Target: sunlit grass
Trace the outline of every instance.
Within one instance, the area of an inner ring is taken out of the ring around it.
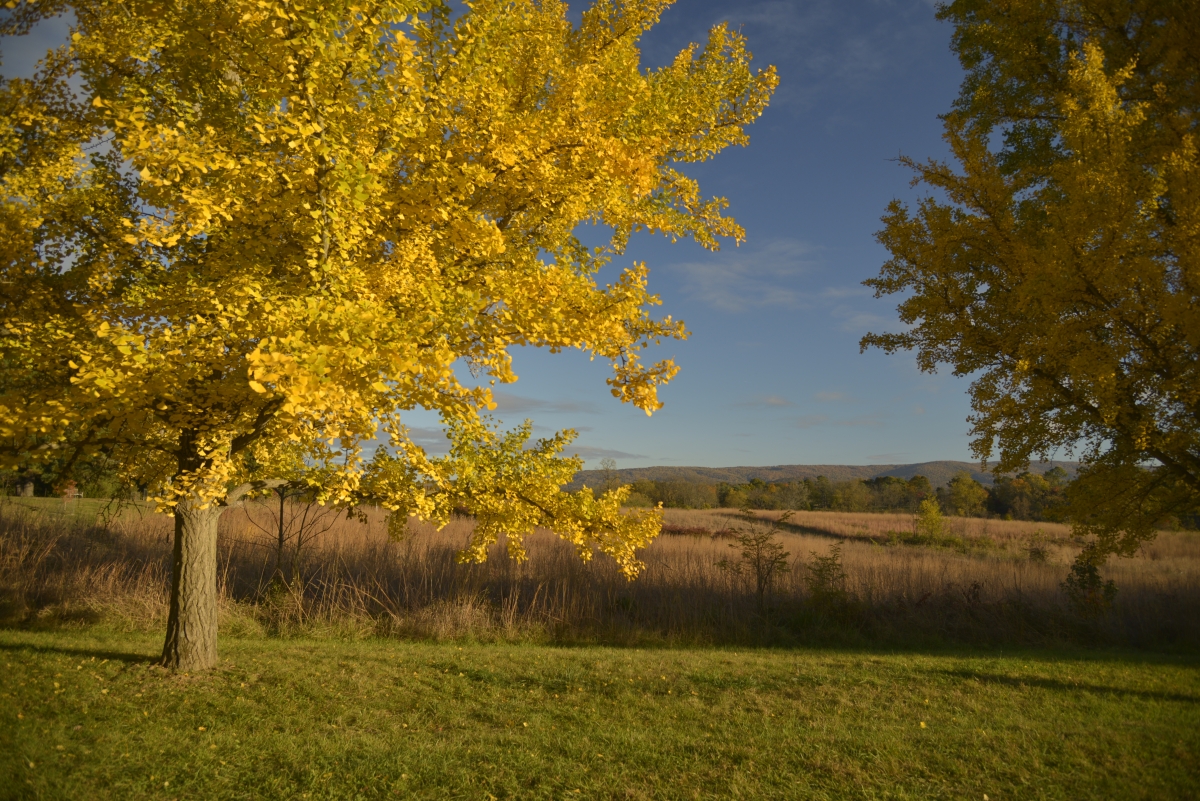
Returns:
[[[1194,662],[1126,653],[888,653],[875,651],[561,648],[529,645],[226,639],[219,670],[206,676],[171,675],[151,664],[158,640],[93,632],[0,632],[0,782],[7,797],[66,798],[731,798],[1188,798],[1200,783],[1200,670]]]

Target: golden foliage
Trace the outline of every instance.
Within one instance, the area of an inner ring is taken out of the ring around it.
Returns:
[[[103,450],[120,458],[128,481],[149,488],[160,505],[221,503],[231,488],[256,479],[288,478],[320,487],[323,501],[342,505],[372,501],[438,521],[463,504],[481,517],[469,556],[480,558],[501,529],[514,535],[550,524],[587,555],[593,546],[614,555],[631,576],[638,566],[632,553],[658,531],[654,514],[619,515],[622,492],[568,496],[558,491],[580,462],[559,457],[571,431],[524,450],[528,427],[499,438],[481,415],[494,406],[490,386],[514,381],[512,347],[578,348],[613,364],[612,394],[651,413],[661,406],[655,393],[677,370],[670,360],[644,365],[638,354],[651,343],[688,335],[681,321],[651,316],[646,267],[636,263],[602,286],[596,276],[638,229],[691,238],[708,248],[743,231],[673,165],[703,160],[747,139],[742,127],[760,115],[776,82],[773,70],[753,73],[742,37],[721,26],[662,70],[641,70],[637,42],[667,4],[661,0],[599,0],[573,29],[560,2],[479,0],[455,20],[444,3],[287,0],[198,0],[167,6],[155,0],[15,4],[0,33],[15,33],[67,7],[76,20],[69,46],[48,55],[33,80],[6,80],[0,87],[0,229],[3,331],[0,341],[0,437],[7,468]],[[416,408],[437,410],[456,439],[450,456],[432,460],[408,437],[401,414]],[[585,248],[574,233],[584,223],[608,226],[613,234],[605,247]],[[369,462],[362,453],[383,427],[395,455]],[[475,387],[459,381],[463,365],[485,380]]]

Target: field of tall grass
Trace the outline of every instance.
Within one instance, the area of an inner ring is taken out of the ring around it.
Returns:
[[[934,541],[914,539],[911,516],[820,512],[797,513],[776,530],[787,570],[774,576],[762,606],[757,601],[753,577],[728,568],[740,558],[735,534],[768,526],[780,514],[760,511],[752,522],[734,510],[667,510],[663,535],[644,551],[644,573],[629,583],[602,554],[585,563],[551,532],[538,531],[528,539],[530,559],[522,564],[509,558],[501,542],[485,564],[458,564],[454,555],[467,541],[473,522],[457,518],[441,531],[415,523],[401,542],[388,539],[383,512],[363,509],[361,520],[296,503],[284,506],[285,548],[278,557],[278,503],[260,502],[224,512],[219,547],[223,631],[290,636],[379,636],[573,643],[642,644],[1034,645],[1083,644],[1194,650],[1200,643],[1200,534],[1164,531],[1131,559],[1111,559],[1102,572],[1119,587],[1112,609],[1090,615],[1071,606],[1061,586],[1079,546],[1064,525],[949,517],[943,535]],[[131,630],[160,630],[165,624],[172,521],[144,506],[100,509],[95,502],[0,498],[0,625],[31,628],[100,621]]]

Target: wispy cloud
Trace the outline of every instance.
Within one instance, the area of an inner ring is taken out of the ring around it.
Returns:
[[[851,284],[849,285],[827,287],[821,291],[820,295],[821,299],[826,301],[851,299],[852,300],[873,298],[873,290],[860,284]]]
[[[852,418],[840,419],[831,419],[828,415],[820,414],[803,415],[794,419],[793,423],[796,427],[804,429],[827,425],[845,427],[878,427],[885,423],[880,415],[864,415]]]
[[[733,405],[740,407],[790,407],[796,405],[784,397],[779,395],[769,394],[771,395],[758,396],[739,402]]]
[[[408,434],[413,443],[421,447],[428,453],[434,455],[443,455],[449,452],[450,443],[443,429],[435,427],[407,426]],[[382,435],[383,441],[387,440],[386,435]],[[392,452],[390,446],[387,451]]]
[[[741,248],[732,252],[723,251],[705,260],[671,264],[667,267],[679,277],[682,289],[689,298],[720,311],[734,314],[775,309],[788,310],[803,310],[831,316],[839,330],[860,335],[871,331],[900,330],[905,329],[884,302],[874,299],[872,290],[859,284],[823,286],[818,284],[820,274],[830,267],[825,261],[834,257],[821,249],[796,240],[776,239],[757,249]]]
[[[493,395],[499,413],[529,413],[533,412],[556,413],[571,413],[598,414],[599,410],[594,403],[564,400],[550,401],[521,396],[497,390]]]
[[[876,312],[845,306],[839,306],[830,310],[831,315],[840,320],[840,328],[844,331],[865,334],[869,332],[878,333],[889,331],[903,330],[907,328],[893,316],[886,316]]]
[[[562,427],[548,426],[535,423],[532,427],[533,433],[538,435],[547,434],[553,434],[562,430]],[[569,427],[577,433],[583,433],[595,430],[590,426],[570,425]]]
[[[815,393],[814,398],[819,401],[824,402],[847,401],[851,400],[850,396],[843,392],[827,391]]]
[[[880,415],[864,415],[858,417],[835,421],[831,424],[846,427],[876,427],[881,426],[885,423]]]
[[[816,265],[815,248],[799,241],[782,239],[770,242],[758,249],[743,248],[719,253],[707,260],[672,264],[669,268],[682,277],[685,292],[692,298],[719,310],[734,313],[763,308],[801,308],[808,299],[805,293],[789,284]]]
[[[910,2],[906,13],[899,15],[892,13],[880,15],[867,3],[857,13],[851,12],[838,0],[816,0],[800,3],[789,0],[742,4],[735,17],[746,22],[746,34],[755,42],[764,42],[758,48],[791,55],[784,58],[780,68],[791,81],[784,82],[772,105],[808,108],[834,93],[840,97],[863,93],[898,65],[919,56],[922,43],[944,35],[925,2]]]
[[[567,453],[578,456],[586,460],[592,460],[605,458],[642,460],[648,458],[645,455],[630,453],[618,450],[586,446],[569,446],[566,450]]]
[[[702,42],[709,26],[725,21],[746,35],[758,60],[777,65],[783,79],[772,100],[772,109],[790,108],[793,112],[812,109],[827,99],[860,96],[869,91],[891,71],[919,57],[928,46],[945,46],[945,27],[936,22],[927,0],[903,0],[889,2],[889,14],[879,14],[875,3],[862,3],[849,7],[838,0],[765,0],[730,4],[718,16],[700,16],[685,23],[688,37]],[[666,60],[666,52],[655,57]]]

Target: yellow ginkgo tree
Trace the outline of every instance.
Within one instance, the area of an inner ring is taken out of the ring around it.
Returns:
[[[655,393],[677,370],[670,360],[644,364],[638,354],[660,338],[686,336],[681,322],[651,316],[646,267],[635,263],[601,286],[596,275],[641,229],[710,246],[743,232],[678,167],[747,141],[743,127],[761,114],[777,81],[772,70],[752,72],[742,38],[720,26],[661,70],[642,70],[637,42],[668,4],[662,0],[599,0],[573,27],[561,1],[480,0],[455,17],[446,3],[343,0],[100,0],[93,2],[12,2],[1,33],[18,35],[46,16],[69,12],[75,21],[69,44],[47,55],[34,78],[0,84],[0,467],[23,468],[53,461],[62,476],[79,460],[103,453],[176,519],[165,665],[190,670],[212,667],[216,658],[216,530],[221,509],[253,491],[285,481],[317,487],[325,504],[382,504],[400,531],[411,514],[440,523],[463,507],[479,521],[464,558],[482,559],[501,534],[519,557],[524,533],[548,525],[576,545],[585,560],[596,550],[611,555],[629,577],[640,568],[635,552],[659,532],[658,514],[621,512],[626,491],[563,493],[580,461],[559,456],[574,434],[568,431],[530,446],[528,425],[503,435],[489,426],[490,384],[514,381],[512,347],[578,348],[613,363],[612,394],[651,413],[660,406]],[[431,458],[409,437],[402,416],[414,408],[438,411],[452,440],[449,456]],[[574,232],[588,222],[612,231],[606,247],[585,248]]]

